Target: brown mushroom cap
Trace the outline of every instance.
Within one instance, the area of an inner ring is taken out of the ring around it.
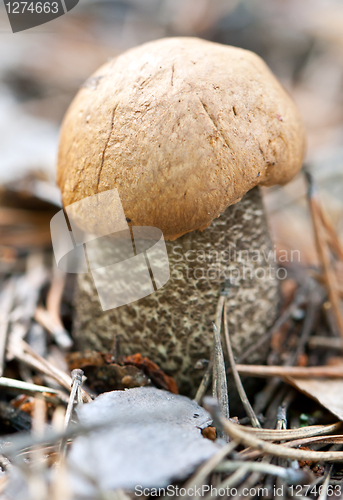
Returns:
[[[297,107],[263,61],[255,54],[249,51],[193,38],[170,38],[151,42],[130,50],[102,66],[82,87],[71,104],[62,126],[58,162],[58,181],[65,206],[97,193],[117,187],[127,220],[134,226],[157,226],[162,230],[166,239],[174,239],[189,231],[205,228],[230,205],[239,201],[246,192],[257,185],[285,184],[300,170],[304,154],[305,136],[302,121]],[[107,205],[103,219],[114,217],[113,207]]]

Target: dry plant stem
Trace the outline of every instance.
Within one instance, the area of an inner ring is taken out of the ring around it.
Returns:
[[[279,407],[277,413],[276,430],[283,430],[287,429],[287,415],[286,417],[287,409],[286,404],[283,402]],[[281,489],[282,497],[285,498],[286,482],[284,478],[277,476],[276,481],[276,488]],[[279,467],[286,468],[287,466],[287,461],[283,458],[278,458],[276,462]],[[295,356],[292,357],[296,359]]]
[[[9,321],[9,317],[13,304],[14,299],[15,287],[16,280],[12,278],[2,287],[2,293],[0,299],[0,377],[2,376],[4,368],[5,351],[6,347],[8,328]]]
[[[213,346],[212,357],[213,363],[212,386],[212,394],[218,401],[222,412],[225,417],[229,419],[229,404],[226,371],[222,346],[221,340],[222,320],[223,311],[224,307],[225,295],[220,295],[217,306],[216,315],[216,324],[213,324]]]
[[[224,306],[225,298],[226,298],[224,294],[222,293],[219,298],[217,305],[216,312],[216,319],[215,323],[217,330],[219,333],[220,335],[222,328],[222,319]]]
[[[343,435],[333,435],[331,436],[324,437],[320,436],[307,437],[300,439],[295,439],[287,442],[283,442],[284,447],[295,447],[314,444],[318,445],[322,445],[333,444],[343,444]],[[241,452],[237,455],[243,460],[255,460],[261,456],[261,452],[254,450],[249,449],[251,448],[247,448]]]
[[[306,298],[308,291],[308,283],[305,283],[299,290],[296,295],[293,301],[276,321],[271,329],[262,337],[261,337],[257,343],[249,348],[241,355],[237,358],[236,362],[240,363],[249,357],[255,350],[261,348],[281,327],[289,318],[294,311],[296,309],[303,303]]]
[[[0,387],[5,388],[9,388],[14,389],[18,391],[22,394],[22,393],[30,395],[40,393],[54,394],[59,395],[60,391],[44,386],[42,386],[25,382],[14,379],[6,378],[4,377],[0,377]]]
[[[249,475],[249,476],[240,486],[240,487],[237,492],[236,496],[232,497],[232,500],[241,500],[243,496],[245,500],[249,500],[253,497],[250,495],[246,496],[242,493],[245,488],[248,489],[244,491],[249,490],[255,486],[261,480],[261,476],[262,476],[261,472],[254,472]],[[262,461],[263,460],[268,458],[269,459],[271,457],[263,457]]]
[[[327,490],[330,480],[332,469],[333,466],[331,466],[329,471],[323,484],[323,487],[318,498],[318,500],[326,500],[327,496],[328,496],[328,490]]]
[[[284,430],[287,428],[287,424],[286,409],[285,405],[281,405],[279,408],[277,416],[277,420],[276,429],[279,430]]]
[[[229,408],[228,391],[227,386],[225,365],[220,336],[218,331],[215,325],[213,325],[214,333],[214,343],[213,366],[213,374],[212,378],[213,390],[212,388],[213,397],[216,397],[220,405],[222,413],[228,418],[229,416]]]
[[[343,367],[337,366],[323,366],[305,367],[283,366],[246,365],[235,365],[240,374],[249,375],[256,377],[275,377],[273,376],[286,377],[313,378],[313,377],[338,378],[343,378]]]
[[[340,339],[338,338],[334,338],[316,335],[311,337],[310,336],[308,344],[309,348],[321,348],[328,349],[341,350],[342,348],[342,344]]]
[[[280,384],[281,380],[275,377],[267,381],[267,382],[263,389],[257,395],[255,399],[254,410],[256,414],[264,413],[263,412]]]
[[[65,429],[67,429],[70,423],[71,418],[73,409],[74,408],[75,398],[78,393],[82,383],[82,379],[84,372],[80,369],[74,369],[71,374],[72,376],[72,382],[71,386],[72,386],[69,400],[65,416],[64,425]],[[66,453],[67,440],[63,439],[61,443],[61,453],[64,457]]]
[[[237,447],[237,444],[234,440],[226,445],[222,448],[214,455],[199,468],[184,485],[184,487],[187,491],[190,488],[198,487],[205,483],[206,479],[213,471],[217,465]]]
[[[281,382],[280,386],[277,389],[272,400],[271,400],[265,413],[264,426],[265,429],[274,429],[276,425],[277,421],[277,413],[280,406],[284,400],[290,388],[285,384]]]
[[[321,219],[321,222],[325,229],[327,233],[329,243],[331,247],[332,251],[334,251],[339,259],[343,261],[343,246],[331,221],[323,207],[324,206],[320,206],[319,214]],[[314,182],[312,177],[312,183]]]
[[[248,399],[241,381],[238,371],[237,371],[233,353],[231,344],[229,331],[227,317],[226,297],[224,295],[224,305],[223,309],[224,315],[224,331],[228,355],[236,387],[242,403],[246,412],[249,417],[251,422],[254,427],[261,428],[261,426]]]
[[[46,304],[46,308],[49,313],[56,323],[59,323],[62,328],[63,326],[60,315],[60,310],[63,292],[65,285],[66,274],[60,270],[54,265],[52,282],[49,290],[47,295]]]
[[[220,489],[232,488],[234,487],[241,482],[248,471],[247,464],[243,462],[242,462],[240,466],[235,470],[235,472],[219,484],[216,487],[218,492]],[[212,498],[218,498],[218,495],[213,495],[211,492],[204,497],[204,500],[208,500]]]
[[[40,371],[46,375],[53,378],[63,387],[70,391],[72,380],[70,376],[50,363],[34,351],[26,342],[22,340],[18,344],[10,343],[9,350],[13,356],[19,360]],[[83,400],[87,403],[93,399],[81,388]]]
[[[326,425],[316,425],[304,427],[297,429],[286,429],[282,430],[274,429],[257,429],[252,427],[242,426],[239,428],[244,429],[244,432],[254,435],[254,436],[264,440],[274,441],[289,440],[296,439],[307,438],[315,436],[322,436],[338,430],[342,428],[342,422],[335,422],[337,423]]]
[[[293,447],[306,445],[311,444],[325,445],[328,444],[343,444],[343,435],[333,435],[331,436],[323,437],[319,436],[309,437],[295,440],[285,443],[284,442],[285,446]]]
[[[72,500],[73,496],[71,488],[69,472],[67,468],[66,460],[60,455],[59,460],[58,467],[55,467],[51,478],[50,489],[50,493],[49,500]]]
[[[69,427],[62,432],[56,431],[50,428],[46,429],[44,433],[40,438],[28,433],[17,433],[16,435],[12,434],[10,439],[4,438],[4,442],[10,441],[11,444],[4,446],[0,444],[0,449],[3,456],[13,461],[25,450],[36,445],[44,445],[44,447],[57,444],[63,439],[71,439],[80,435],[84,436],[91,432],[103,429],[113,424],[113,420],[109,419],[109,420],[100,424],[87,425],[87,426],[78,424]]]
[[[212,377],[213,364],[213,360],[210,360],[205,373],[200,384],[195,397],[195,401],[199,404],[201,404],[202,399],[206,393],[207,390],[210,384]]]
[[[321,215],[322,211],[316,188],[312,176],[307,172],[305,172],[309,187],[308,192],[309,201],[314,229],[317,249],[323,268],[329,299],[331,303],[341,338],[343,342],[343,320],[338,289],[338,285],[336,275],[331,265],[330,252],[326,239],[326,232],[324,227],[323,227]]]
[[[68,333],[63,326],[56,322],[49,312],[43,306],[37,306],[34,317],[35,320],[48,331],[49,331],[54,338],[59,347],[63,349],[67,349],[71,347],[72,343],[73,343]]]
[[[219,422],[226,433],[237,442],[258,450],[264,454],[268,454],[287,459],[311,461],[329,461],[336,462],[343,460],[343,452],[322,452],[299,450],[295,450],[280,444],[269,443],[269,442],[259,439],[250,433],[247,432],[224,417],[220,415],[218,406],[214,399],[206,398],[205,407],[211,414],[215,422]]]
[[[63,348],[69,348],[72,346],[73,342],[65,328],[61,319],[60,312],[62,298],[65,285],[66,274],[58,269],[54,262],[53,276],[50,288],[47,295],[46,306],[47,311],[56,326],[54,332],[52,332],[58,345]]]
[[[43,472],[46,467],[46,457],[43,448],[37,444],[31,451],[31,461],[30,474],[28,474],[28,484],[31,497],[40,500],[45,500],[47,493],[47,487],[44,479],[43,478]],[[36,397],[34,401],[34,407],[32,423],[32,433],[35,437],[39,438],[43,435],[46,424],[46,403],[41,399]]]
[[[339,290],[336,275],[331,263],[330,252],[325,238],[325,234],[322,227],[319,222],[318,207],[315,205],[313,200],[311,200],[313,222],[317,236],[316,238],[318,251],[323,267],[326,283],[328,290],[328,295],[341,338],[343,341],[343,320],[340,301]]]

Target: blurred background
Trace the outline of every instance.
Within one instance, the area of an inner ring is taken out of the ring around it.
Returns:
[[[22,244],[34,246],[49,244],[49,229],[47,221],[59,203],[59,193],[54,184],[59,127],[67,107],[83,81],[106,60],[131,47],[158,38],[172,36],[195,36],[252,50],[264,59],[299,105],[306,125],[308,136],[307,162],[320,186],[325,205],[330,214],[339,233],[343,234],[343,144],[343,2],[338,0],[217,0],[80,0],[79,4],[66,15],[39,27],[15,34],[11,32],[4,5],[0,4],[0,182],[3,187],[2,205],[40,210],[45,207],[46,213],[30,237],[27,232]],[[266,190],[265,199],[275,240],[282,246],[301,248],[304,261],[317,262],[305,197],[306,187],[301,175],[287,187]],[[4,229],[0,242],[1,247],[20,246],[22,234],[18,239],[18,224],[24,222],[8,212],[0,218],[0,229]],[[25,191],[26,201],[21,198]]]

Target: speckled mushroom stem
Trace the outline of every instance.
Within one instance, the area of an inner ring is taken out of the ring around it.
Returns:
[[[166,241],[170,265],[171,278],[165,286],[147,297],[116,309],[103,312],[90,274],[79,275],[75,300],[74,334],[80,349],[90,348],[102,351],[112,349],[115,337],[120,335],[120,349],[122,354],[127,355],[138,352],[160,365],[162,369],[175,378],[181,393],[193,396],[204,372],[194,367],[199,359],[209,359],[213,336],[212,322],[214,318],[218,298],[226,278],[232,281],[231,291],[228,301],[228,320],[234,353],[239,355],[258,340],[275,321],[279,302],[278,283],[278,268],[275,258],[274,246],[271,241],[261,195],[259,188],[254,188],[238,203],[230,207],[205,230],[188,233],[174,241]],[[254,363],[265,362],[268,350],[265,346],[261,351],[256,351],[248,361]]]

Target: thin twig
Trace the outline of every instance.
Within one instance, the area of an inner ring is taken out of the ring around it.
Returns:
[[[283,444],[285,444],[285,446],[293,447],[302,446],[310,444],[324,445],[329,444],[343,444],[343,435],[333,435],[324,437],[320,436],[316,436],[293,440]]]
[[[70,423],[71,417],[75,402],[75,398],[80,388],[82,383],[82,379],[84,372],[80,369],[74,369],[71,374],[72,376],[71,392],[65,416],[64,425],[66,430]],[[62,440],[61,445],[61,453],[64,457],[66,453],[67,440]]]
[[[259,472],[283,478],[288,484],[297,484],[302,483],[303,480],[308,478],[308,473],[301,469],[295,469],[291,467],[282,467],[268,463],[264,462],[247,462],[231,460],[229,461],[224,461],[214,468],[215,472],[222,472],[222,473],[234,471],[243,465],[245,465],[246,471],[253,472]]]
[[[9,316],[13,305],[16,281],[15,278],[10,278],[7,282],[2,288],[2,292],[0,296],[0,377],[2,376],[4,369],[5,352],[7,339],[8,328],[9,320]]]
[[[30,395],[38,393],[43,393],[60,395],[60,391],[44,386],[42,386],[25,382],[14,379],[4,377],[0,377],[0,387],[10,388],[11,389],[15,389],[16,391],[20,391],[20,393]]]
[[[229,405],[227,383],[226,376],[226,372],[223,353],[220,336],[220,334],[215,324],[213,324],[214,334],[213,364],[213,396],[217,398],[221,408],[222,413],[228,418],[229,416]]]
[[[216,313],[216,322],[213,326],[213,344],[212,357],[213,361],[212,384],[212,393],[213,397],[216,397],[220,405],[222,413],[229,419],[229,405],[227,384],[224,358],[221,341],[222,318],[225,296],[222,292],[218,301]]]
[[[264,454],[271,454],[278,457],[296,460],[315,461],[330,461],[334,462],[343,460],[343,452],[326,452],[308,451],[289,448],[283,445],[271,443],[257,438],[250,433],[246,432],[243,427],[233,423],[221,415],[220,415],[218,403],[212,398],[206,397],[204,400],[204,406],[210,413],[215,423],[219,427],[221,426],[228,435],[237,442],[258,450]],[[284,433],[288,431],[280,431]]]
[[[281,430],[275,429],[257,429],[253,427],[243,426],[239,427],[246,433],[252,434],[254,436],[264,440],[275,441],[285,441],[295,439],[306,438],[304,437],[322,436],[330,433],[335,432],[342,428],[342,422],[339,421],[333,424],[325,425],[315,425],[303,427],[296,429],[285,429]]]
[[[333,466],[331,466],[326,478],[323,484],[318,500],[326,500],[326,499],[328,495],[328,487],[330,480],[332,469]]]
[[[279,430],[285,430],[288,428],[287,427],[286,406],[283,404],[279,406],[279,407],[277,415],[277,420],[276,429]]]
[[[199,404],[201,404],[202,399],[206,393],[207,390],[210,384],[212,378],[213,362],[211,359],[207,367],[201,382],[199,386],[195,397],[195,401]]]
[[[41,306],[37,306],[34,317],[35,320],[49,332],[51,333],[59,347],[63,349],[69,349],[72,345],[72,340],[65,328],[58,323],[45,308]]]
[[[342,348],[342,343],[340,338],[330,337],[316,335],[311,337],[310,336],[308,343],[309,348],[321,348],[337,350],[341,350]]]
[[[248,399],[239,375],[238,371],[237,371],[233,353],[231,343],[228,325],[227,316],[227,301],[225,296],[224,298],[224,305],[223,309],[224,319],[224,331],[227,349],[232,372],[236,387],[242,403],[246,412],[249,417],[251,422],[254,427],[261,428],[261,426],[250,403]]]
[[[276,377],[274,376],[285,377],[312,378],[314,377],[337,378],[343,378],[343,366],[317,366],[305,367],[283,366],[248,365],[236,365],[237,370],[241,374],[257,377]]]
[[[63,387],[70,391],[72,380],[69,375],[53,365],[33,350],[29,344],[22,340],[15,343],[11,342],[8,349],[14,357],[40,371],[46,375],[54,379]],[[92,400],[88,393],[81,388],[83,398],[85,402],[89,402]]]
[[[216,487],[217,494],[213,494],[212,491],[203,498],[206,500],[218,498],[219,492],[234,487],[241,482],[248,471],[247,463],[242,462],[240,466],[234,470],[236,471],[219,484]]]
[[[47,458],[44,451],[40,445],[36,445],[30,452],[31,460],[30,473],[27,477],[30,494],[31,497],[39,500],[43,500],[47,498],[47,485],[43,475],[43,473],[46,468],[47,463]],[[32,423],[32,434],[39,438],[43,435],[46,424],[46,406],[45,401],[38,397],[36,397],[34,401],[34,407]]]

